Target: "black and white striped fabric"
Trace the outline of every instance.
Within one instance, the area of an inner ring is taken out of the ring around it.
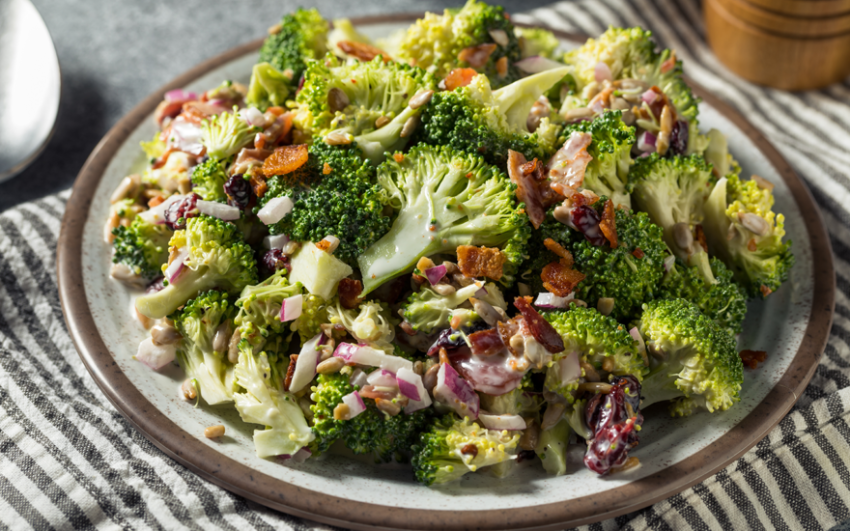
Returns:
[[[269,510],[207,483],[165,456],[124,420],[101,394],[79,360],[63,321],[56,288],[54,252],[68,191],[0,214],[0,529],[228,529],[321,529],[326,527]],[[825,529],[850,518],[850,270],[850,195],[850,82],[803,94],[791,94],[759,88],[737,79],[719,64],[705,44],[699,5],[696,0],[602,0],[559,3],[515,18],[523,22],[542,22],[562,30],[598,34],[609,25],[639,25],[652,29],[661,43],[676,49],[691,77],[735,106],[766,134],[805,179],[822,207],[835,253],[838,290],[835,322],[824,358],[807,390],[791,414],[748,454],[715,476],[678,495],[636,513],[586,527],[594,530],[637,529]]]

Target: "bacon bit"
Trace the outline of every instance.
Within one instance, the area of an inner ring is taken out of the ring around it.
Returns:
[[[545,265],[541,273],[544,289],[560,297],[564,297],[573,291],[578,283],[584,279],[585,275],[561,262],[553,262]]]
[[[748,250],[751,252],[755,252],[757,249],[757,244],[755,238],[751,238],[753,239],[750,239],[747,245]]]
[[[400,164],[402,163],[404,159],[404,155],[402,153],[398,153],[398,152],[394,154],[393,153],[393,158],[395,161],[396,162]]]
[[[528,164],[534,164],[534,162],[528,163],[526,159],[521,153],[509,149],[507,163],[508,173],[511,180],[517,187],[515,192],[519,201],[525,204],[525,208],[531,222],[535,229],[539,228],[545,218],[545,212],[538,184],[531,173],[526,173],[522,168],[528,168]]]
[[[641,259],[645,256],[645,253],[638,247],[633,250],[631,254],[636,257],[636,258]]]
[[[338,291],[340,302],[343,308],[348,309],[353,309],[357,307],[361,301],[361,294],[363,289],[361,281],[348,278],[345,278],[339,281]]]
[[[549,352],[554,354],[565,350],[565,346],[563,340],[556,330],[532,307],[530,301],[532,297],[516,297],[514,301],[514,305],[520,312],[525,319],[525,321],[532,336]]]
[[[250,176],[250,183],[253,189],[254,193],[258,199],[263,197],[266,192],[268,188],[265,178],[262,175],[254,174]]]
[[[161,126],[166,118],[175,118],[182,110],[183,104],[187,102],[184,100],[179,100],[171,101],[163,100],[157,107],[154,113],[154,118],[157,124]]]
[[[747,350],[743,350],[739,352],[740,358],[745,366],[751,369],[757,369],[759,363],[763,363],[767,357],[767,353],[764,351]]]
[[[472,333],[468,337],[473,354],[483,357],[487,357],[499,354],[504,351],[505,345],[497,329],[493,328]]]
[[[290,361],[288,365],[284,382],[284,391],[289,391],[294,374],[295,369],[297,360],[299,355],[293,353],[290,357]]]
[[[460,87],[464,87],[470,84],[472,80],[478,73],[477,71],[471,68],[456,68],[449,73],[444,80],[445,90],[450,91]]]
[[[508,63],[507,56],[504,56],[497,60],[496,65],[497,76],[501,78],[505,77],[508,71]]]
[[[588,105],[588,108],[597,113],[602,113],[606,109],[610,108],[610,98],[614,91],[614,88],[609,86],[603,90],[591,99]]]
[[[331,173],[332,172],[332,168],[331,167],[326,161],[323,166],[323,170],[322,171],[323,175],[327,175]]]
[[[268,112],[278,117],[282,115],[286,112],[284,108],[277,106],[268,107],[266,112]]]
[[[487,43],[476,46],[465,48],[458,54],[458,60],[466,63],[473,68],[478,69],[485,65],[489,59],[492,53],[496,50],[497,46],[495,43]]]
[[[616,227],[614,207],[612,200],[607,200],[603,209],[602,218],[599,225],[600,229],[605,237],[609,242],[612,249],[617,248],[618,245]]]
[[[412,276],[412,280],[418,284],[420,285],[424,284],[427,280],[427,278],[423,276],[413,273]]]
[[[152,208],[164,202],[165,198],[161,195],[157,195],[149,200],[147,204],[149,208]]]
[[[379,48],[363,43],[348,41],[338,41],[337,46],[343,53],[356,58],[361,61],[370,61],[380,55],[384,63],[386,63],[392,60],[388,53]]]
[[[159,169],[165,165],[171,153],[178,151],[175,147],[169,146],[163,154],[152,163],[152,169]]]
[[[675,67],[677,60],[675,51],[673,51],[668,59],[663,62],[660,68],[660,73],[667,73]]]
[[[587,151],[592,139],[592,135],[585,133],[573,132],[563,145],[550,160],[548,164],[552,189],[565,197],[569,197],[583,184],[586,167],[593,158]]]
[[[199,126],[205,120],[226,110],[221,106],[198,101],[191,101],[183,104],[182,110],[181,114],[187,122],[193,123]]]
[[[588,197],[583,194],[579,192],[575,192],[570,196],[570,200],[573,208],[577,208],[583,206],[591,206],[598,201],[598,196],[591,201]]]
[[[552,252],[561,258],[561,264],[571,268],[574,263],[574,259],[570,252],[567,250],[560,244],[551,238],[545,238],[544,243],[545,247]]]
[[[279,137],[279,141],[286,143],[290,143],[291,139],[290,138],[293,126],[294,112],[287,112],[280,116],[283,120],[282,128]]]
[[[501,339],[503,343],[513,355],[517,356],[519,353],[512,348],[510,344],[510,338],[517,334],[522,329],[525,327],[525,320],[521,315],[513,318],[506,322],[500,321],[497,324],[497,328]]]
[[[439,352],[438,350],[439,359],[439,363],[442,364],[449,364],[450,360],[447,352],[445,348],[446,347],[440,347]]]
[[[507,257],[497,248],[478,247],[466,245],[457,247],[458,265],[464,276],[471,278],[484,276],[499,281],[503,274],[503,265],[507,261]]]
[[[375,400],[380,399],[391,400],[396,398],[397,394],[392,392],[384,391],[377,391],[373,385],[366,385],[359,391],[358,391],[361,397],[368,398]]]
[[[472,443],[468,443],[461,448],[461,453],[465,455],[471,455],[474,459],[478,454],[478,449],[476,445]]]
[[[291,173],[300,168],[307,163],[309,155],[307,144],[300,144],[291,146],[284,146],[277,149],[264,161],[262,169],[264,175],[268,177],[275,175],[285,175]]]
[[[702,227],[699,223],[695,227],[695,233],[696,239],[706,253],[708,252],[708,248],[707,241]]]
[[[773,290],[765,285],[761,285],[760,287],[760,291],[763,297],[765,298],[770,295],[773,291]]]

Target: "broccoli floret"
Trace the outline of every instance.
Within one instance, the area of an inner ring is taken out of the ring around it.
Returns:
[[[418,444],[413,447],[412,463],[416,478],[421,483],[427,485],[437,485],[456,480],[469,472],[474,472],[484,467],[495,465],[515,458],[521,433],[515,432],[489,430],[466,418],[462,420],[453,415],[447,415],[436,420],[428,431],[421,434]],[[470,444],[475,445],[477,452],[461,452],[461,449]]]
[[[699,408],[704,408],[711,412],[718,410],[725,410],[738,401],[743,379],[743,365],[736,349],[735,340],[691,303],[681,299],[652,301],[644,305],[644,312],[640,320],[639,329],[646,341],[648,350],[655,353],[660,360],[642,382],[642,408],[666,400],[677,400],[672,409],[673,414],[687,413]]]
[[[377,408],[371,399],[363,399],[368,409],[350,420],[334,420],[333,411],[342,401],[342,397],[354,391],[355,387],[349,383],[349,376],[341,373],[333,374],[320,374],[312,388],[311,400],[315,403],[310,406],[313,413],[313,424],[312,428],[316,438],[312,446],[315,452],[320,453],[325,451],[337,440],[342,440],[345,446],[357,454],[373,454],[378,461],[405,460],[417,436],[428,424],[432,413],[430,409],[419,410],[410,415],[403,413],[388,417]]]
[[[422,114],[422,123],[417,132],[418,141],[437,146],[449,146],[457,150],[481,155],[491,164],[504,165],[507,160],[508,150],[513,150],[521,153],[529,160],[536,158],[546,160],[557,150],[559,137],[548,117],[542,119],[535,133],[528,133],[527,119],[532,106],[540,97],[568,73],[569,67],[539,73],[519,80],[496,91],[492,91],[487,76],[476,76],[469,85],[449,91],[437,92]]]
[[[732,274],[718,258],[710,258],[710,266],[716,283],[706,284],[703,276],[696,267],[688,267],[680,261],[666,273],[657,296],[661,299],[684,299],[695,304],[701,312],[733,336],[742,332],[742,326],[746,313],[746,295],[733,278]]]
[[[513,65],[521,58],[520,44],[512,24],[501,6],[493,6],[474,0],[469,0],[462,9],[446,9],[442,15],[428,13],[409,27],[398,46],[396,55],[401,59],[433,72],[438,78],[443,78],[456,68],[470,66],[467,62],[459,60],[459,55],[464,49],[482,45],[495,45],[485,63],[475,68],[479,72],[485,74],[495,86],[502,86],[520,78],[522,73]],[[499,44],[492,36],[503,34],[507,43]],[[501,70],[497,64],[501,60],[503,66]]]
[[[127,228],[120,225],[111,231],[114,237],[112,263],[127,265],[136,275],[146,279],[153,279],[161,274],[160,266],[168,259],[168,243],[173,233],[166,225],[149,223],[137,215]]]
[[[403,317],[414,330],[428,334],[432,333],[437,328],[447,328],[453,315],[457,308],[471,297],[477,297],[476,293],[482,289],[483,283],[473,283],[456,291],[448,296],[441,295],[428,286],[424,286],[417,292],[411,294],[403,307]],[[500,305],[497,301],[493,306],[499,307],[503,310],[507,310],[507,306],[497,286],[489,282],[485,287],[489,296],[502,300]]]
[[[644,358],[639,354],[637,341],[632,337],[624,325],[592,308],[580,307],[572,303],[569,310],[544,312],[543,316],[561,336],[566,349],[555,357],[560,358],[572,352],[579,352],[580,360],[589,364],[597,370],[607,367],[607,372],[617,376],[632,375],[640,380],[647,370]]]
[[[277,271],[261,283],[254,285],[249,285],[244,288],[235,304],[239,311],[234,321],[236,325],[242,329],[249,324],[263,335],[267,335],[271,332],[281,334],[287,330],[287,326],[280,322],[280,314],[283,301],[290,297],[301,294],[302,288],[300,283],[290,284],[287,277],[287,272],[285,268]],[[244,332],[241,337],[247,337]]]
[[[523,246],[530,232],[527,215],[521,212],[514,193],[515,187],[503,172],[485,163],[481,157],[458,152],[446,147],[416,146],[399,161],[389,159],[378,168],[378,180],[398,214],[389,232],[357,258],[363,278],[365,295],[386,281],[412,270],[420,257],[443,253],[454,253],[459,245],[503,246],[512,239],[519,240],[516,245]]]
[[[760,187],[756,180],[742,181],[738,176],[731,174],[717,182],[705,205],[705,221],[703,225],[710,252],[722,260],[733,273],[736,279],[743,287],[749,297],[765,297],[778,289],[787,278],[794,261],[790,241],[781,242],[785,234],[784,215],[772,212],[774,198],[771,189]]]
[[[210,216],[202,215],[186,220],[186,229],[175,231],[168,246],[188,250],[188,255],[184,262],[182,271],[161,291],[140,296],[136,301],[136,308],[144,315],[152,319],[162,318],[171,313],[199,292],[211,289],[220,289],[232,294],[238,293],[246,286],[257,282],[257,269],[253,251],[243,240],[242,235],[235,225]]]
[[[202,200],[226,203],[228,198],[224,190],[224,184],[228,181],[228,176],[221,163],[215,159],[211,158],[193,168],[191,179],[193,186],[192,191],[200,196]]]
[[[515,31],[519,38],[522,57],[540,56],[552,59],[555,59],[555,53],[560,44],[559,39],[550,31],[540,28],[516,28]]]
[[[632,159],[630,153],[635,140],[635,128],[627,125],[621,120],[621,111],[609,111],[591,121],[583,121],[565,128],[564,135],[568,137],[575,132],[592,134],[592,140],[587,150],[592,157],[586,168],[583,187],[603,196],[607,196],[617,205],[631,206],[627,184]]]
[[[345,310],[337,298],[335,303],[328,306],[329,323],[342,325],[359,342],[383,350],[388,354],[394,354],[395,349],[393,342],[395,335],[394,323],[387,304],[374,301],[363,301],[358,308]]]
[[[210,405],[232,402],[233,387],[226,382],[226,373],[229,365],[225,351],[214,351],[214,337],[221,326],[229,327],[228,321],[233,317],[235,308],[226,293],[212,290],[199,294],[196,298],[191,300],[180,310],[170,316],[182,337],[177,350],[177,359],[189,378],[195,379],[202,398]]]
[[[255,133],[263,130],[258,126],[252,126],[237,115],[235,108],[233,113],[225,112],[203,120],[201,128],[201,143],[205,146],[207,155],[211,158],[219,160],[224,160],[235,154],[252,141]]]
[[[321,325],[329,322],[328,309],[329,303],[320,297],[310,294],[305,294],[303,299],[301,316],[294,320],[291,326],[291,330],[298,333],[300,337],[302,345],[321,332]]]
[[[140,142],[140,145],[147,156],[148,160],[152,161],[162,156],[167,151],[167,145],[160,132],[156,132],[151,141],[144,141]]]
[[[245,100],[247,105],[255,107],[264,112],[268,107],[275,106],[283,107],[292,91],[292,78],[283,73],[270,64],[265,62],[254,65],[247,94]]]
[[[534,450],[541,462],[545,471],[551,475],[559,476],[567,473],[567,459],[566,452],[572,430],[567,419],[563,418],[553,426],[541,431],[539,437],[537,444]]]
[[[361,155],[356,146],[342,147],[329,146],[321,141],[310,145],[308,163],[298,171],[298,177],[293,179],[292,175],[274,176],[267,181],[268,190],[261,200],[258,209],[276,197],[288,196],[294,203],[293,210],[276,223],[269,226],[271,234],[286,234],[295,241],[309,241],[318,242],[327,236],[336,236],[341,242],[333,255],[346,263],[355,264],[358,256],[390,229],[391,219],[383,214],[387,199],[381,187],[374,181],[375,170]]]
[[[299,81],[309,61],[319,59],[327,53],[326,42],[329,26],[316,9],[299,9],[283,17],[280,26],[280,31],[268,37],[261,48],[259,62],[267,62],[279,71],[285,73],[291,72],[290,78]]]

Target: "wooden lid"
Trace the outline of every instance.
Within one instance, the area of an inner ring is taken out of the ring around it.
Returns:
[[[830,2],[820,1],[782,0],[796,4],[810,4],[814,6],[827,3],[834,4],[843,3],[848,8],[846,13],[819,17],[781,13],[764,7],[763,4],[769,4],[774,0],[715,0],[723,5],[730,15],[744,23],[751,24],[763,30],[788,36],[811,38],[822,38],[835,36],[850,32],[850,0],[831,0]]]
[[[748,0],[748,3],[756,5],[761,7],[776,14],[790,16],[810,18],[844,15],[850,14],[850,0]]]

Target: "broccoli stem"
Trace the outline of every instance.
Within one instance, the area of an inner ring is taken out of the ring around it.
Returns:
[[[175,311],[188,300],[200,292],[215,288],[221,279],[216,275],[207,275],[208,266],[201,266],[196,270],[188,269],[182,272],[175,283],[171,283],[159,292],[143,295],[136,300],[136,309],[150,319],[159,319],[165,317]]]

